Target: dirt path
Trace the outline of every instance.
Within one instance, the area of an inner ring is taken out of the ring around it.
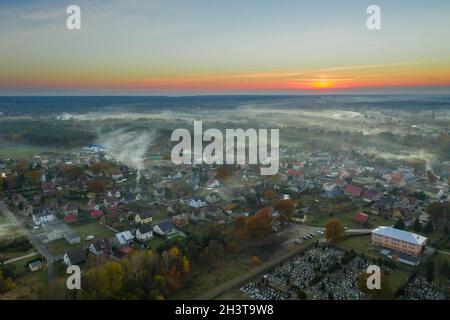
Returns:
[[[26,255],[14,258],[3,262],[5,265],[8,264],[13,263],[17,261],[23,260],[38,255],[38,252],[32,252]]]

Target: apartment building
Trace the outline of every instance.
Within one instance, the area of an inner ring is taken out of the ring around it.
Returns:
[[[418,256],[424,251],[427,243],[427,238],[417,234],[401,230],[386,226],[380,226],[372,231],[371,240],[372,238],[372,244],[378,246],[391,249],[410,255]]]

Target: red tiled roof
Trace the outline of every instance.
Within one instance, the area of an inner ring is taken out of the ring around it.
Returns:
[[[65,215],[64,220],[66,222],[73,222],[77,220],[77,216],[73,214],[70,214],[66,216]]]
[[[349,185],[346,186],[344,191],[345,193],[349,193],[353,195],[359,196],[361,194],[362,190],[360,187],[349,184]]]
[[[102,210],[94,210],[90,212],[90,216],[94,218],[98,217],[102,217],[104,213],[103,212]]]
[[[289,175],[298,176],[299,176],[303,173],[299,170],[289,169],[288,172]]]
[[[368,216],[368,215],[362,212],[360,212],[355,215],[354,220],[358,222],[363,223],[367,222],[369,217]]]

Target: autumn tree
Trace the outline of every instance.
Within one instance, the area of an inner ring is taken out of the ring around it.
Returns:
[[[90,192],[99,193],[100,193],[104,192],[105,188],[105,183],[102,181],[98,179],[94,179],[87,182],[87,187]]]
[[[10,277],[5,277],[2,271],[0,269],[0,294],[4,293],[14,288],[15,286],[14,282],[13,281]]]
[[[228,166],[224,165],[220,167],[219,167],[217,171],[217,178],[222,182],[226,180],[230,177],[231,177],[232,171],[231,173],[231,168]]]
[[[26,181],[31,184],[38,185],[41,181],[42,175],[42,171],[40,170],[34,170],[26,173],[25,176]]]
[[[96,162],[92,164],[90,168],[96,175],[105,175],[111,173],[113,166],[110,164],[106,162]]]
[[[345,239],[345,230],[340,221],[336,220],[332,220],[326,224],[325,229],[325,236],[328,242],[333,243],[333,244]]]
[[[242,240],[246,238],[247,238],[248,234],[247,233],[247,220],[245,216],[241,215],[237,217],[236,217],[234,222],[234,236],[236,240]]]
[[[72,165],[65,164],[61,164],[58,168],[61,173],[65,176],[71,180],[74,180],[81,176],[83,174],[83,170],[81,167]]]
[[[261,264],[261,260],[258,256],[254,256],[251,258],[251,262],[254,267],[259,266]]]
[[[270,208],[263,208],[247,219],[246,227],[248,236],[252,239],[259,240],[264,238],[271,232],[272,228],[272,217]]]
[[[287,199],[283,200],[280,200],[276,201],[274,205],[274,209],[280,213],[280,220],[283,222],[290,222],[292,217],[295,212],[296,206],[297,206],[297,202],[295,200],[291,199]]]
[[[108,261],[104,265],[87,270],[83,278],[84,282],[82,286],[91,297],[95,299],[119,299],[121,298],[125,275],[125,272],[123,266],[120,262],[112,261]]]
[[[275,199],[276,195],[276,194],[275,190],[271,189],[267,189],[264,193],[263,196],[265,200],[271,200]]]
[[[6,177],[7,185],[8,189],[11,190],[15,188],[16,186],[16,179],[15,175],[9,175]]]

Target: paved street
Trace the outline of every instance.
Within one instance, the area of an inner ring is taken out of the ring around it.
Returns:
[[[32,234],[31,230],[27,229],[24,225],[22,220],[15,216],[7,207],[1,200],[0,202],[0,210],[10,221],[12,223],[17,226],[22,235],[26,237],[31,243],[39,252],[42,255],[46,258],[47,262],[47,268],[48,280],[49,284],[53,279],[54,273],[54,263],[55,259],[54,257],[47,248],[37,237]]]

